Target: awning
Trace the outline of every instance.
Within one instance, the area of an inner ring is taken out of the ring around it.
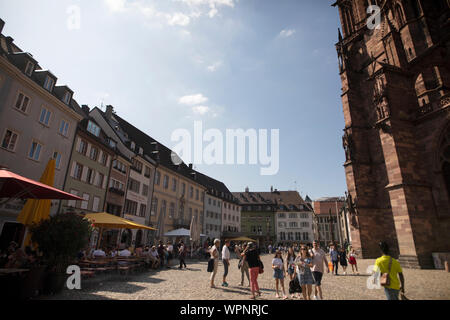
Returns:
[[[31,199],[72,200],[84,200],[81,198],[53,187],[51,187],[43,183],[30,179],[24,177],[7,170],[0,170],[0,198],[8,198]]]
[[[97,213],[85,214],[85,218],[89,220],[93,223],[95,227],[98,227],[106,229],[138,229],[157,230],[154,228],[143,225],[137,223],[105,212],[101,213]]]
[[[231,241],[241,241],[252,242],[256,242],[256,240],[246,237],[240,237],[236,238],[228,239]]]
[[[190,230],[183,228],[182,228],[180,229],[173,230],[164,234],[164,236],[169,237],[191,237]],[[207,235],[201,234],[200,233],[200,237],[204,237]]]

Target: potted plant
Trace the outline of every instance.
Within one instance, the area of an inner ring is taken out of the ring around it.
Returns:
[[[77,255],[88,243],[92,230],[90,222],[82,217],[74,214],[58,214],[35,225],[30,228],[31,236],[32,241],[37,244],[42,255],[42,259],[47,268],[47,275],[44,281],[44,293],[49,294],[54,294],[61,291],[67,278],[66,270],[68,266],[76,260]]]

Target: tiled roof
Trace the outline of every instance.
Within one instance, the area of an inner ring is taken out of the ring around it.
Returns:
[[[276,191],[270,192],[233,192],[233,194],[239,201],[241,205],[274,205],[278,207],[282,206],[286,207],[284,209],[288,210],[289,206],[293,206],[294,210],[299,209],[299,205],[307,206],[305,202],[302,198],[297,191]]]

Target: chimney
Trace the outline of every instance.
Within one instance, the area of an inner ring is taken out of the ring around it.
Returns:
[[[249,187],[246,187],[245,190],[246,193],[250,192],[249,191]]]
[[[193,164],[191,164],[193,163],[189,164],[189,169],[192,170],[193,168]]]
[[[113,106],[109,105],[106,106],[106,111],[105,115],[108,120],[110,120],[112,118],[113,110],[114,112]]]
[[[89,115],[90,111],[90,109],[88,105],[82,105],[82,109],[85,114],[86,112],[86,115]]]
[[[271,192],[273,192],[273,186],[271,186]]]
[[[5,23],[1,18],[0,21],[0,35],[2,33]]]

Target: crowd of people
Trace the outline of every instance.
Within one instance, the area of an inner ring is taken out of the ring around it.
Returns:
[[[0,268],[19,269],[27,269],[37,264],[39,259],[36,252],[32,250],[30,246],[27,246],[23,249],[15,242],[12,240],[6,250],[0,251]]]

